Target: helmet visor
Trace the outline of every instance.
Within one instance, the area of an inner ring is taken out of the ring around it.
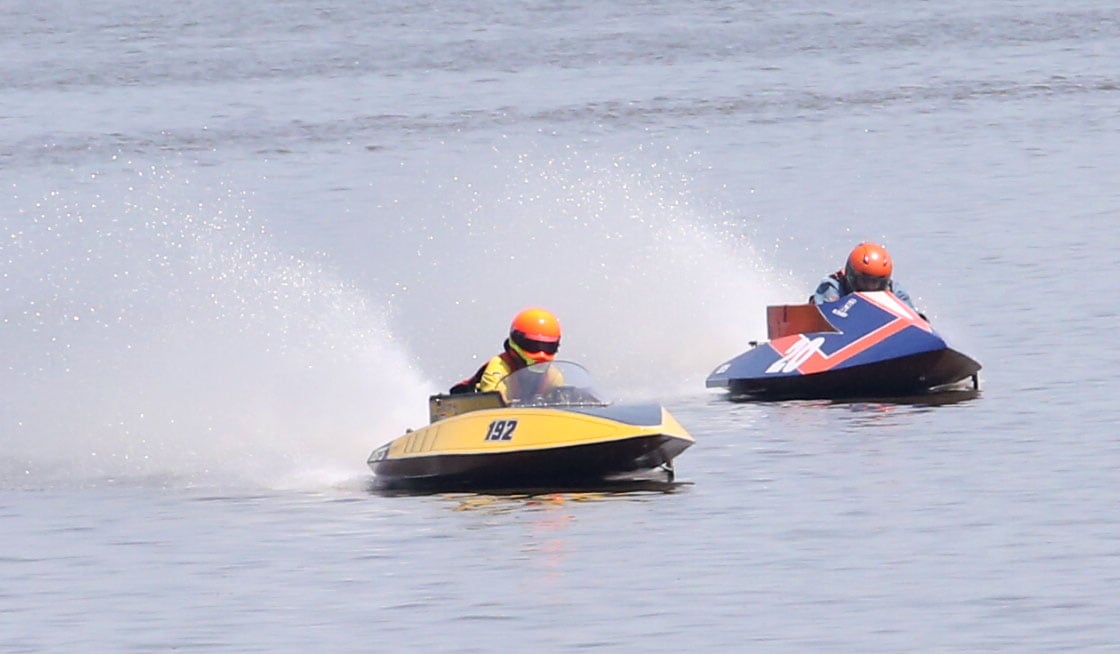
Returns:
[[[559,345],[559,341],[544,341],[532,339],[527,336],[523,333],[515,330],[511,335],[512,341],[521,349],[529,354],[542,354],[555,355],[558,350]]]
[[[883,291],[888,289],[890,282],[890,277],[875,276],[859,273],[852,273],[850,276],[850,283],[853,290],[865,292],[876,291]]]

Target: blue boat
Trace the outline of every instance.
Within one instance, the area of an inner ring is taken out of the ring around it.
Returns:
[[[706,379],[707,388],[726,388],[733,399],[805,399],[908,396],[951,387],[969,379],[973,390],[979,390],[979,362],[950,347],[923,316],[888,291],[854,293],[824,304],[779,305],[767,307],[768,342],[752,343],[749,350],[719,365]]]

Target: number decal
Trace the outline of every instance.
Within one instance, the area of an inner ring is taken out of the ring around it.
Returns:
[[[793,372],[813,355],[820,352],[820,348],[824,341],[822,336],[811,339],[802,338],[789,349],[783,356],[768,367],[766,371],[767,374]]]
[[[512,440],[512,435],[518,424],[518,420],[495,420],[490,423],[485,439],[487,441],[508,441]]]

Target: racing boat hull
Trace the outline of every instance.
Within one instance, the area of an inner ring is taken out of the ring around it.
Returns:
[[[656,404],[533,406],[505,406],[492,394],[471,394],[464,396],[438,395],[430,398],[432,424],[408,432],[371,452],[367,462],[381,488],[439,488],[444,489],[566,486],[595,481],[619,479],[657,469],[671,473],[673,460],[694,443],[693,438],[667,410]]]
[[[890,293],[853,293],[837,301],[820,305],[800,305],[769,307],[768,319],[770,340],[718,366],[705,382],[708,388],[726,388],[733,397],[748,399],[816,399],[866,397],[892,397],[918,394],[969,379],[977,389],[980,363],[948,346],[925,319]]]
[[[886,397],[912,395],[957,382],[971,376],[974,362],[963,354],[949,349],[918,354],[829,372],[790,377],[763,379],[748,377],[728,380],[726,385],[709,384],[709,387],[724,387],[734,396],[780,399],[807,399],[861,397]]]

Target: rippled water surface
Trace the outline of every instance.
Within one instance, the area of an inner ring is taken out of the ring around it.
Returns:
[[[107,0],[82,5],[0,6],[0,651],[309,651],[1113,651],[1120,646],[1120,552],[1114,278],[1119,270],[1120,10],[1104,2],[934,3],[449,3],[141,3]],[[373,492],[364,459],[373,448],[426,420],[426,396],[466,376],[497,349],[514,311],[538,302],[555,310],[565,327],[563,356],[583,363],[617,396],[660,399],[697,439],[677,461],[677,484],[623,492],[391,495]],[[732,403],[702,384],[708,372],[764,335],[766,304],[801,302],[857,241],[881,240],[895,256],[896,274],[951,344],[982,362],[980,394],[946,401]]]

